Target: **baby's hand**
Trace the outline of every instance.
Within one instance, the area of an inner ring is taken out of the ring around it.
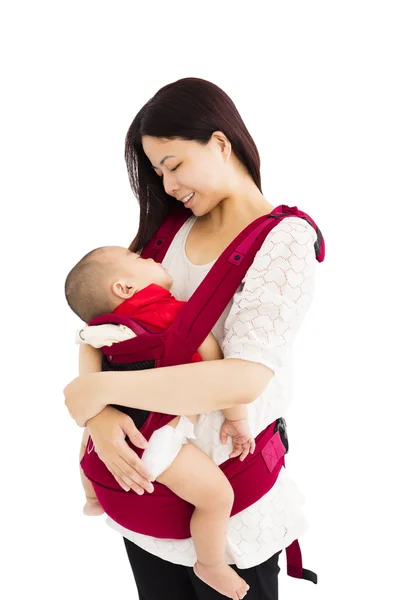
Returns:
[[[255,441],[250,431],[249,424],[247,419],[231,421],[226,418],[221,428],[220,435],[221,442],[224,444],[227,442],[228,436],[232,438],[233,449],[228,458],[232,458],[240,455],[240,460],[243,461],[247,456],[249,452],[253,455],[255,448]]]

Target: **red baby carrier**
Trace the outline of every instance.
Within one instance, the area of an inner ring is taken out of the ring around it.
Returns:
[[[221,255],[170,326],[165,331],[153,331],[150,327],[123,315],[105,314],[92,319],[88,325],[111,323],[127,325],[138,337],[103,348],[102,370],[137,370],[183,364],[188,362],[212,329],[233,296],[251,265],[267,234],[284,218],[294,216],[305,219],[316,231],[315,253],[317,261],[322,262],[325,254],[325,243],[320,231],[310,216],[294,207],[282,205],[249,224],[231,243]],[[93,485],[98,499],[106,514],[122,526],[135,532],[160,538],[184,539],[190,537],[190,520],[195,506],[180,498],[162,484],[155,481],[153,493],[136,494],[133,490],[127,492],[121,488],[105,465],[93,450],[93,441],[89,438],[85,454],[81,462],[82,469]],[[237,457],[227,460],[219,466],[229,480],[234,491],[234,500],[231,516],[237,514],[257,501],[271,489],[285,463],[284,456],[288,449],[285,420],[281,418],[272,423],[255,438],[256,449],[241,462]],[[192,213],[179,204],[167,217],[141,252],[142,258],[151,258],[161,263],[175,235]],[[113,405],[130,416],[148,441],[154,431],[169,423],[176,416]],[[317,583],[317,574],[303,568],[299,543],[296,539],[286,550],[288,575]],[[144,450],[136,447],[126,438],[128,445],[141,457]]]

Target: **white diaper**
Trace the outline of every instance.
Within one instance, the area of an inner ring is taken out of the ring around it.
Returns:
[[[181,416],[176,428],[166,425],[155,431],[150,438],[149,443],[143,454],[141,459],[155,479],[168,468],[172,464],[183,445],[188,442],[188,438],[195,439],[193,423],[186,416]]]

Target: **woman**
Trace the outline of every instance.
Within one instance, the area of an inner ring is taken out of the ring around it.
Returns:
[[[234,296],[212,331],[223,349],[224,359],[141,371],[91,373],[87,365],[98,362],[100,351],[86,344],[80,347],[81,375],[64,389],[68,410],[79,425],[86,425],[99,456],[123,488],[141,493],[153,490],[140,460],[125,442],[125,434],[139,447],[142,438],[130,418],[108,404],[115,404],[174,414],[201,414],[196,429],[196,444],[219,465],[228,458],[231,446],[220,441],[221,408],[247,402],[251,429],[254,436],[284,414],[291,399],[292,343],[311,302],[314,287],[316,233],[312,225],[299,217],[288,217],[279,223],[267,236]],[[179,300],[188,300],[223,251],[248,224],[275,209],[262,194],[258,151],[232,100],[215,84],[196,78],[186,78],[163,87],[140,110],[127,133],[125,156],[132,188],[140,203],[140,225],[130,250],[139,252],[152,236],[176,202],[183,202],[193,213],[177,233],[162,263],[175,281],[170,291]],[[282,468],[277,481],[268,493],[249,508],[230,518],[226,559],[251,586],[246,598],[273,600],[278,598],[279,553],[308,528],[301,509],[303,497]],[[217,599],[223,597],[201,582],[191,568],[195,561],[192,541],[156,539],[126,530],[108,518],[107,523],[122,534],[141,600],[169,598],[191,600]],[[90,328],[85,328],[84,337],[90,338]]]

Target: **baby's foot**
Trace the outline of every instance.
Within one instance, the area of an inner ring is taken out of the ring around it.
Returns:
[[[226,596],[234,600],[242,600],[246,595],[250,587],[227,563],[220,563],[216,565],[205,565],[197,561],[194,566],[194,572],[201,580],[221,594]]]
[[[98,498],[94,498],[86,497],[86,503],[83,508],[83,513],[88,516],[96,516],[100,515],[104,513],[104,511],[97,499]]]

